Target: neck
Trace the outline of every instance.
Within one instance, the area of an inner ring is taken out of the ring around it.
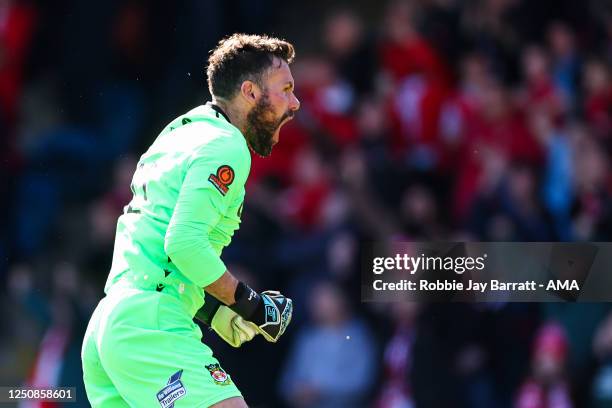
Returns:
[[[242,109],[234,103],[221,99],[217,98],[213,98],[212,103],[220,107],[229,118],[230,122],[240,130],[243,135],[245,134],[246,126],[246,114],[243,109]]]

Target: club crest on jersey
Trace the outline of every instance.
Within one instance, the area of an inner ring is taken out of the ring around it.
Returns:
[[[166,386],[159,391],[158,391],[156,396],[162,408],[174,408],[174,402],[179,399],[186,395],[186,390],[181,380],[180,379],[182,375],[183,370],[180,370],[171,376],[168,381]]]
[[[231,384],[231,380],[227,374],[220,366],[217,362],[216,364],[206,365],[205,367],[209,372],[214,381],[218,385],[227,385]]]
[[[229,187],[232,183],[234,181],[235,175],[234,171],[232,167],[228,165],[221,165],[217,170],[215,175],[211,173],[208,179],[223,196],[227,194]]]

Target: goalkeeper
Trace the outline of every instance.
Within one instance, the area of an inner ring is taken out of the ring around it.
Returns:
[[[206,345],[201,342],[202,333],[193,319],[196,315],[235,348],[259,334],[275,343],[291,321],[292,301],[276,291],[258,293],[232,276],[219,256],[239,226],[251,158],[249,149],[263,157],[270,155],[273,145],[278,142],[280,129],[299,108],[289,67],[294,57],[293,45],[282,40],[265,36],[235,34],[220,42],[209,57],[207,73],[212,102],[197,107],[169,123],[139,160],[132,182],[133,198],[119,218],[111,270],[105,288],[106,297],[101,300],[91,318],[83,341],[82,358],[85,387],[92,407],[247,407],[240,392]]]

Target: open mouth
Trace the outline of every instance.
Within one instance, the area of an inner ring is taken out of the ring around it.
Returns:
[[[284,124],[293,119],[295,113],[291,112],[289,113],[284,114],[279,123],[279,126]]]

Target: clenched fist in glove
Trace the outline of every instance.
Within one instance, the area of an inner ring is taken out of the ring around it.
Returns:
[[[269,342],[276,342],[282,335],[291,321],[293,306],[292,300],[288,298],[276,291],[266,291],[259,294],[250,288],[245,283],[239,282],[235,295],[236,303],[230,306],[231,309],[247,321],[247,325],[258,332]]]
[[[232,346],[238,348],[244,343],[253,339],[259,333],[256,329],[252,327],[252,323],[246,321],[235,312],[211,295],[206,293],[204,306],[196,313],[195,317],[213,330],[225,341]]]

